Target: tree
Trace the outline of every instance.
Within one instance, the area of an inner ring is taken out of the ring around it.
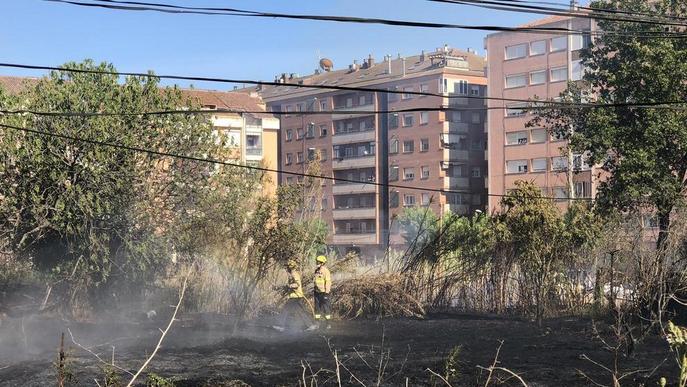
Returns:
[[[645,103],[678,102],[684,104],[676,108],[619,106],[604,108],[565,108],[538,110],[532,125],[546,124],[551,131],[569,138],[571,147],[576,151],[588,155],[590,164],[601,165],[608,176],[600,185],[597,204],[599,208],[611,211],[655,210],[658,218],[659,233],[656,245],[659,250],[663,248],[667,239],[673,211],[683,201],[687,182],[687,111],[683,108],[687,97],[687,40],[665,37],[665,25],[614,21],[598,19],[598,27],[607,33],[599,36],[589,48],[581,51],[582,65],[587,69],[582,86],[572,84],[562,96],[564,102],[578,103],[588,101],[604,104],[635,102]],[[592,2],[590,7],[605,10],[662,15],[685,16],[685,3],[668,0],[649,1],[639,0],[616,1],[602,0]]]
[[[169,259],[171,252],[163,236],[170,226],[179,207],[191,205],[196,191],[208,181],[209,169],[207,164],[189,162],[174,158],[3,128],[0,133],[0,232],[12,253],[24,260],[33,260],[46,271],[55,273],[57,282],[70,286],[72,306],[85,295],[117,276],[132,281],[148,281],[157,266]],[[4,109],[20,108],[39,111],[102,112],[123,113],[123,115],[45,117],[33,115],[2,116],[0,123],[35,129],[46,132],[196,157],[216,157],[221,149],[217,144],[207,117],[200,115],[141,115],[136,113],[155,110],[175,110],[183,107],[198,108],[195,103],[184,98],[179,90],[160,87],[155,77],[128,77],[122,81],[115,75],[105,74],[117,71],[113,65],[86,62],[64,64],[65,68],[100,71],[96,74],[55,71],[31,85],[16,98],[0,97],[0,106]]]

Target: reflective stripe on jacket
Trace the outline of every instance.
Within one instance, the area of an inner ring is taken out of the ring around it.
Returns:
[[[329,270],[325,266],[321,266],[315,271],[314,278],[314,284],[315,292],[322,293],[330,293],[331,289],[331,275]]]
[[[288,293],[288,298],[303,298],[304,296],[302,287],[301,276],[298,271],[292,271],[289,275],[288,281],[288,285],[291,291]]]

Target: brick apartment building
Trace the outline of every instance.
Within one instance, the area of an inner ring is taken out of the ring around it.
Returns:
[[[544,128],[527,128],[526,124],[533,118],[522,110],[523,103],[489,100],[488,124],[488,152],[489,168],[487,185],[490,195],[488,206],[490,212],[499,207],[500,195],[506,194],[518,180],[531,181],[540,186],[543,194],[559,199],[561,208],[566,206],[571,186],[568,179],[569,163],[573,166],[571,170],[573,195],[578,198],[591,198],[595,196],[598,185],[598,169],[585,164],[582,155],[570,155],[563,149],[568,143],[550,136]],[[576,81],[582,79],[583,71],[579,58],[580,50],[590,44],[590,35],[564,35],[503,32],[491,34],[486,37],[488,90],[489,97],[516,99],[555,99],[566,89],[568,80]],[[589,32],[595,27],[590,19],[553,16],[530,23],[526,27],[559,27]]]
[[[471,51],[462,51],[445,47],[415,56],[394,58],[387,56],[379,63],[371,56],[359,64],[356,60],[343,70],[325,69],[304,77],[283,74],[277,82],[357,87],[438,93],[443,96],[422,96],[407,94],[388,94],[388,110],[448,106],[466,109],[464,111],[444,112],[437,111],[394,113],[384,116],[375,112],[384,109],[384,93],[342,91],[279,86],[259,87],[258,91],[272,111],[293,112],[282,116],[279,154],[280,168],[286,171],[304,172],[307,160],[320,150],[322,174],[350,180],[376,182],[388,164],[389,183],[420,188],[447,189],[457,193],[440,193],[418,190],[391,188],[388,192],[390,237],[386,238],[384,190],[377,185],[322,181],[323,199],[320,208],[322,217],[330,227],[330,245],[343,252],[363,250],[367,256],[383,250],[388,240],[393,244],[401,243],[396,217],[407,207],[428,206],[437,214],[447,211],[466,214],[486,207],[485,173],[486,119],[484,99],[446,98],[450,96],[486,96],[485,59]],[[285,174],[279,177],[281,185],[295,182],[297,178]],[[388,160],[384,159],[379,151],[385,146],[388,150]],[[388,119],[388,135],[381,126],[384,118]],[[322,114],[298,114],[304,111]],[[333,113],[339,110],[350,114]]]

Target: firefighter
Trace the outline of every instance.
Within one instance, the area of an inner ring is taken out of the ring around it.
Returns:
[[[316,259],[317,267],[314,274],[314,290],[315,312],[315,321],[319,324],[323,317],[326,322],[326,329],[330,329],[331,311],[330,299],[329,299],[331,291],[331,274],[329,270],[326,266],[327,258],[323,255],[319,255]]]
[[[292,329],[301,329],[307,326],[309,318],[306,317],[304,302],[304,296],[301,279],[301,275],[298,269],[297,261],[289,260],[286,266],[286,270],[288,275],[287,290],[286,288],[287,299],[282,312],[280,320],[281,325],[272,327],[283,332],[286,326]]]

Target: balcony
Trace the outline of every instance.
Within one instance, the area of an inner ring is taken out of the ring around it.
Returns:
[[[469,125],[468,123],[456,122],[449,122],[448,125],[449,132],[454,133],[467,133],[469,130]]]
[[[444,149],[443,159],[446,161],[465,161],[469,160],[469,153],[467,150],[455,149]]]
[[[376,141],[376,132],[373,127],[371,130],[353,132],[335,133],[332,137],[332,143],[333,145],[353,143],[372,141]]]
[[[444,189],[450,190],[463,189],[470,189],[470,179],[466,177],[445,177],[444,180]]]
[[[336,195],[348,194],[369,193],[376,193],[376,186],[372,184],[362,184],[352,183],[336,182],[333,186],[333,194]]]
[[[377,242],[376,233],[372,232],[373,233],[364,233],[334,234],[332,238],[332,244],[354,244],[358,245],[363,244],[376,244]]]
[[[370,155],[355,157],[348,157],[339,159],[334,157],[332,160],[332,168],[336,170],[345,169],[353,169],[375,167],[376,159],[375,155],[374,154]]]
[[[333,110],[337,112],[351,112],[354,114],[338,114],[332,115],[332,120],[341,120],[359,117],[363,116],[359,112],[368,112],[372,115],[375,111],[375,104],[366,104],[368,105],[349,106],[351,107],[344,106],[346,105],[335,106]]]
[[[376,207],[371,207],[369,208],[339,208],[333,210],[333,219],[336,220],[363,219],[376,219]]]
[[[450,212],[461,215],[468,215],[470,211],[470,209],[468,205],[462,204],[446,204],[444,207],[444,212]]]
[[[464,106],[469,104],[469,98],[467,98],[464,94],[454,93],[449,93],[449,106]]]

